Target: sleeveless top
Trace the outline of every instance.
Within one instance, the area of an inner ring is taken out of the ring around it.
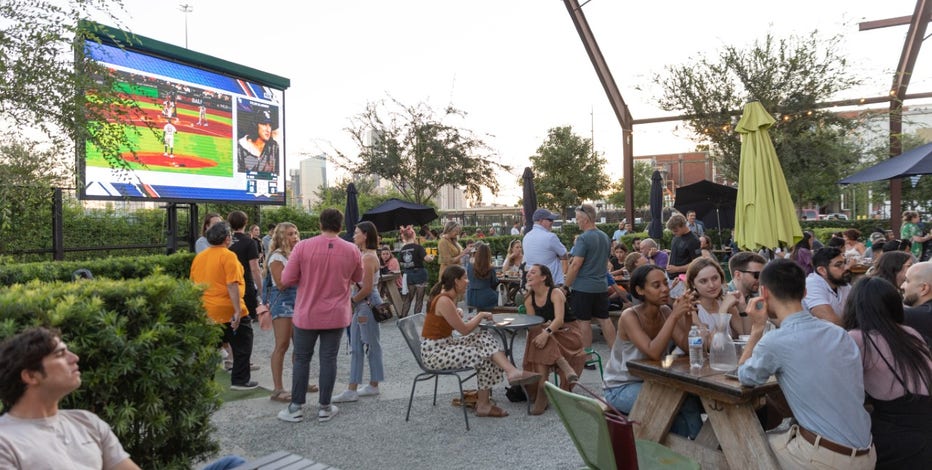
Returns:
[[[546,321],[553,321],[555,317],[554,306],[551,297],[554,288],[550,287],[548,290],[546,301],[543,306],[538,306],[536,303],[536,296],[531,297],[535,315],[542,317]],[[569,304],[565,302],[564,307],[564,324],[568,322],[576,321],[576,318],[569,308]]]
[[[452,336],[453,329],[443,316],[436,314],[436,305],[441,296],[437,295],[431,300],[426,314],[422,331],[422,337],[425,339],[443,339]]]
[[[616,387],[630,383],[642,382],[642,379],[628,373],[627,362],[633,360],[646,359],[647,355],[636,347],[633,341],[616,338],[611,351],[611,356],[605,368],[603,378],[606,388],[611,388]],[[661,312],[661,316],[666,320],[667,316]],[[640,325],[640,317],[638,321]]]

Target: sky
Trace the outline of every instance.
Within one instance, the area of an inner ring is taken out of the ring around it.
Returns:
[[[406,104],[427,103],[439,111],[451,103],[469,114],[460,124],[483,136],[501,162],[514,168],[510,174],[501,174],[499,195],[487,195],[483,201],[514,205],[521,196],[520,175],[552,127],[571,125],[576,134],[594,139],[594,148],[605,156],[612,181],[622,177],[621,129],[562,0],[339,0],[325,1],[159,0],[124,0],[125,11],[117,14],[125,28],[137,34],[185,47],[185,14],[178,5],[185,3],[193,8],[187,15],[187,48],[291,79],[291,86],[285,93],[285,148],[288,168],[296,168],[303,157],[338,151],[351,154],[357,151],[345,129],[351,117],[362,112],[367,103],[393,97]],[[713,56],[725,46],[747,47],[770,32],[779,37],[811,34],[815,29],[826,37],[841,33],[853,73],[864,80],[864,86],[840,93],[835,100],[887,95],[908,28],[903,26],[859,32],[857,22],[911,15],[916,5],[914,0],[787,0],[752,4],[714,0],[704,1],[633,2],[616,0],[592,0],[582,6],[589,24],[634,119],[679,114],[662,111],[656,103],[661,91],[651,82],[669,66],[687,63],[702,54]],[[634,155],[646,155],[692,151],[697,142],[676,123],[642,125],[634,127]],[[932,44],[921,50],[909,92],[932,92]]]

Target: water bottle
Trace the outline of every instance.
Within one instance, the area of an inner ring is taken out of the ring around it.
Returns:
[[[698,326],[692,325],[689,332],[688,337],[690,368],[701,368],[704,362],[703,355],[703,341]]]

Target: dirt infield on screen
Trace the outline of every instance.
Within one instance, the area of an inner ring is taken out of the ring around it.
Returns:
[[[136,151],[135,157],[128,147],[122,155],[123,159],[130,163],[131,168],[151,171],[180,172],[197,175],[233,177],[233,143],[229,121],[215,120],[208,113],[208,126],[195,126],[196,114],[193,121],[183,113],[179,113],[180,117],[173,120],[177,131],[174,136],[174,145],[172,149],[166,149],[163,140],[163,128],[167,121],[162,117],[157,117],[147,112],[147,117],[153,125],[152,129],[145,126],[142,120],[137,120],[138,125],[127,126],[127,136]],[[101,167],[111,167],[95,146],[87,145],[86,166]]]

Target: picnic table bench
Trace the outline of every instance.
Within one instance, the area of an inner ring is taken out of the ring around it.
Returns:
[[[334,467],[308,459],[302,456],[286,451],[278,451],[253,460],[237,467],[233,470],[328,470],[339,470]]]

